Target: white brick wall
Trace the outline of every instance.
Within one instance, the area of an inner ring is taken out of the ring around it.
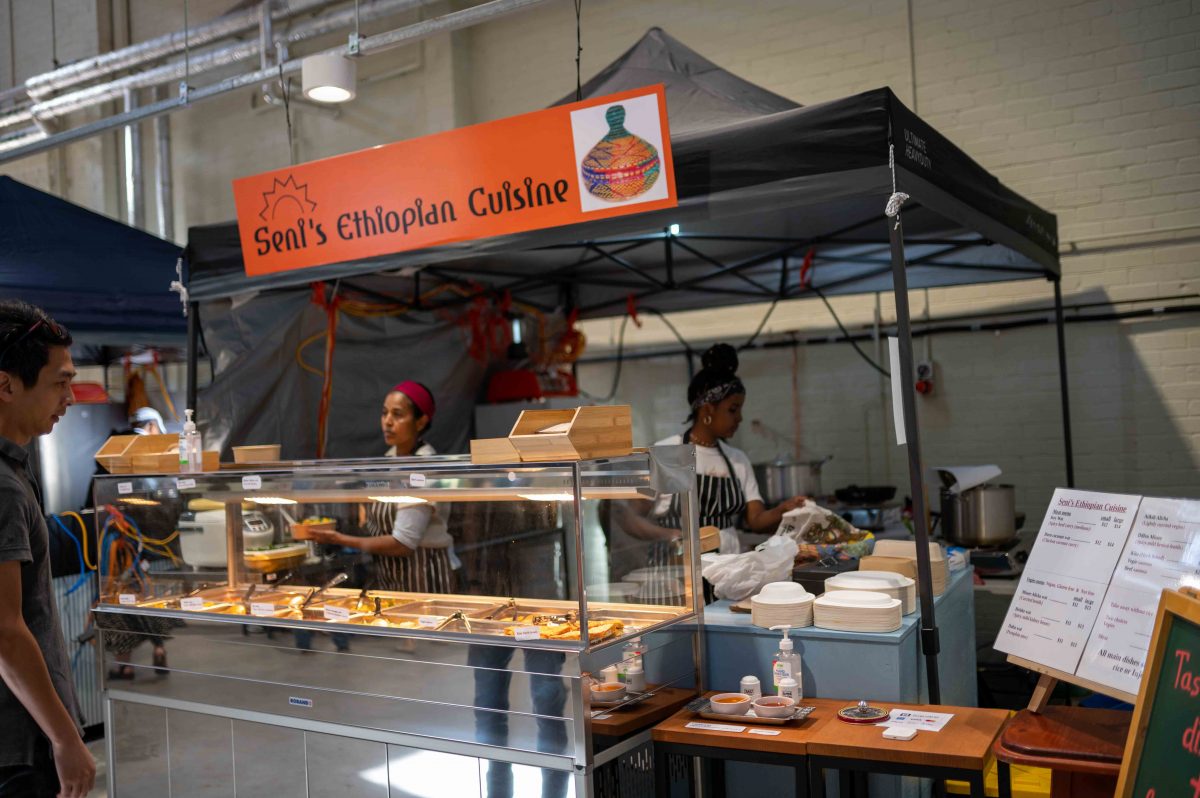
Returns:
[[[907,4],[898,0],[585,0],[583,78],[624,52],[649,26],[658,25],[728,70],[807,105],[887,84],[913,106],[912,62],[915,57],[915,110],[1008,185],[1059,215],[1061,238],[1080,247],[1063,259],[1066,301],[1130,300],[1200,292],[1200,3],[1183,0],[913,0],[913,50],[909,46]],[[542,107],[574,90],[574,6],[565,0],[447,38],[369,60],[362,69],[380,73],[420,57],[416,72],[366,85],[335,121],[300,112],[294,117],[300,158],[307,159]],[[1200,317],[1191,314],[1133,322],[1071,325],[1068,330],[1080,485],[1155,493],[1200,495]],[[1019,488],[1021,504],[1036,517],[1062,474],[1052,329],[1036,328],[1005,333],[938,335],[931,346],[941,372],[936,396],[922,400],[926,459],[998,461]],[[801,437],[812,454],[837,453],[826,478],[829,486],[852,481],[906,481],[905,463],[892,445],[878,378],[843,345],[809,346],[799,353]],[[200,106],[174,117],[177,229],[231,217],[231,179],[286,162],[281,114],[252,108],[248,93]],[[640,441],[676,430],[687,375],[680,358],[626,363],[621,395],[636,406]],[[48,67],[48,15],[45,2],[0,0],[0,51],[0,86],[9,84],[14,58],[18,79]],[[914,293],[914,313],[941,316],[1047,303],[1053,294],[1043,281]],[[785,349],[747,355],[745,373],[751,393],[747,414],[786,432],[792,429],[791,354]],[[70,148],[67,195],[99,209],[116,212],[118,165],[111,150]],[[677,314],[676,325],[691,340],[745,340],[766,308]],[[778,306],[766,332],[833,329],[822,304],[803,300]],[[150,0],[132,0],[133,39],[143,39],[181,26],[177,8]],[[60,53],[85,54],[89,27],[64,11],[105,7],[94,0],[57,0]],[[876,297],[833,299],[847,325],[870,323]],[[32,158],[0,170],[47,186],[53,171],[47,158]],[[628,333],[631,346],[668,344],[673,340],[660,321]],[[587,366],[581,370],[585,389],[605,393],[611,380],[609,366]],[[593,353],[615,343],[617,323],[588,323]],[[191,0],[192,20],[200,21],[227,9],[223,0]],[[739,439],[757,458],[770,455],[774,447],[745,429]],[[884,321],[893,318],[891,298],[880,297]],[[5,35],[10,4],[15,31]]]

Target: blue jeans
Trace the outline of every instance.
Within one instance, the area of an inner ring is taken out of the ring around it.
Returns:
[[[296,629],[294,632],[295,644],[297,648],[305,650],[311,650],[314,632],[308,630]],[[349,651],[350,638],[347,633],[331,632],[329,634],[338,652]]]
[[[470,646],[468,664],[478,669],[475,673],[475,706],[485,708],[475,713],[477,730],[480,741],[490,744],[504,746],[508,739],[508,711],[512,674],[508,669],[516,649],[497,646]],[[526,670],[531,673],[534,710],[539,716],[537,720],[539,750],[561,752],[566,744],[565,724],[560,720],[567,696],[567,690],[558,676],[564,664],[564,654],[527,648],[524,652]],[[526,798],[526,796],[514,796],[512,766],[508,763],[488,761],[486,798]],[[569,773],[543,769],[541,798],[565,798]]]

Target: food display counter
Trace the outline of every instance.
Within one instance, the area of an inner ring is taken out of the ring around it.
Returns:
[[[459,457],[312,462],[190,475],[101,477],[95,492],[102,558],[101,601],[95,613],[107,659],[132,663],[133,679],[105,679],[110,796],[267,794],[279,796],[588,796],[604,794],[595,775],[602,767],[653,760],[636,749],[650,738],[622,739],[592,728],[594,716],[604,721],[671,693],[701,689],[701,594],[696,550],[694,452],[680,445],[611,459],[482,467]],[[486,575],[455,571],[455,593],[416,591],[388,581],[397,569],[358,549],[314,542],[300,528],[307,518],[354,536],[366,535],[365,520],[379,503],[421,509],[440,518],[457,542],[476,524],[506,524],[487,544],[499,548],[519,546],[523,520],[553,541],[526,559],[514,554],[515,595],[479,592],[472,586],[497,584]],[[680,511],[683,529],[645,528],[654,503],[666,494]],[[606,667],[641,666],[645,677],[613,691],[593,690]],[[144,664],[148,642],[165,637],[170,666]],[[148,572],[142,564],[150,550],[180,561],[167,572]],[[221,564],[211,540],[183,537],[219,535],[225,548]],[[191,568],[187,554],[204,551],[207,568]],[[621,518],[640,519],[624,530]],[[225,523],[212,523],[219,506]]]

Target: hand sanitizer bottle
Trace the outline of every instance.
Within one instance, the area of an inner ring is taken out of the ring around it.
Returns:
[[[773,655],[772,666],[772,680],[774,689],[779,693],[781,682],[785,679],[795,679],[797,692],[802,696],[801,656],[794,651],[794,642],[788,637],[791,625],[779,625],[770,627],[772,631],[783,630],[783,637],[778,651]]]
[[[182,452],[186,443],[186,471],[192,473],[200,473],[203,469],[203,462],[201,437],[194,420],[194,410],[189,408],[184,411],[186,419],[181,434],[181,471],[185,465]]]
[[[187,473],[191,472],[189,447],[188,426],[190,425],[194,428],[194,424],[192,421],[192,409],[185,410],[186,421],[179,433],[178,438],[179,472],[183,473]]]

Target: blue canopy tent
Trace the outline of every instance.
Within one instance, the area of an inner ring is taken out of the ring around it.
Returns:
[[[186,338],[186,322],[178,296],[169,290],[181,249],[176,245],[7,177],[0,176],[0,293],[0,298],[19,298],[42,307],[59,322],[66,326],[80,343],[113,346],[133,345],[184,345]]]

